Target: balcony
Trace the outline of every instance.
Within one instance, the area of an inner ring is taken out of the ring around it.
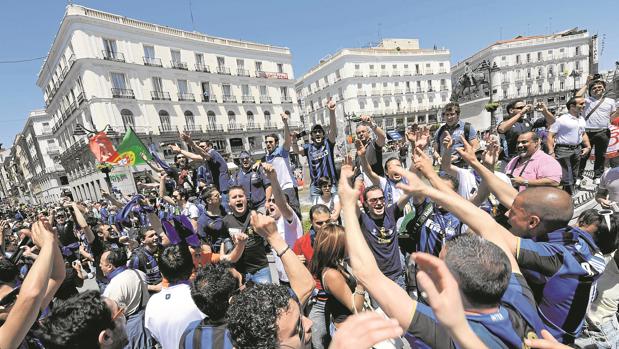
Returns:
[[[283,96],[281,99],[281,102],[284,103],[291,103],[293,102],[291,97],[287,96]],[[340,96],[340,100],[342,99]]]
[[[389,74],[387,70],[381,70],[381,76],[386,77],[390,76],[389,75]]]
[[[382,95],[390,95],[392,94],[392,90],[388,89],[383,89],[382,91]]]
[[[228,126],[228,131],[242,131],[243,129],[242,125],[238,123],[229,123]]]
[[[288,75],[287,73],[279,72],[267,72],[259,70],[261,71],[255,71],[256,77],[260,78],[275,79],[281,79],[286,80],[288,79]]]
[[[365,76],[363,74],[363,72],[359,71],[355,71],[354,76],[355,77],[361,77]]]
[[[171,99],[170,95],[168,92],[160,91],[151,91],[151,96],[152,100],[166,100],[170,101]]]
[[[182,70],[188,70],[188,67],[186,62],[176,61],[171,61],[171,68]]]
[[[277,124],[273,122],[267,122],[266,124],[265,122],[264,129],[266,130],[277,129],[279,128]]]
[[[371,77],[377,77],[378,75],[376,71],[372,70],[370,70],[369,75]]]
[[[242,102],[245,103],[255,103],[255,99],[254,96],[248,95],[243,95],[242,98]]]
[[[191,125],[187,125],[183,126],[183,130],[186,132],[202,132],[202,130],[201,126],[193,124],[194,125],[189,124]]]
[[[506,78],[502,80],[501,84],[504,85],[508,85],[510,83],[510,79]]]
[[[262,95],[260,97],[260,103],[272,103],[272,101],[271,97]]]
[[[418,87],[419,88],[416,88],[415,92],[416,94],[420,94],[424,93],[424,90],[422,88]]]
[[[162,62],[160,58],[150,57],[143,57],[144,65],[148,66],[163,67]]]
[[[394,93],[395,95],[399,95],[403,94],[403,89],[399,88],[395,88],[397,89],[394,89]]]
[[[77,100],[78,105],[81,105],[86,99],[85,100],[85,96],[84,92],[80,92],[76,98]]]
[[[524,82],[524,78],[522,77],[517,76],[515,79],[515,82],[518,84],[522,84]]]
[[[211,72],[210,67],[208,65],[200,64],[202,63],[198,63],[194,65],[196,66],[195,67],[196,71],[200,72],[204,72],[209,73]]]
[[[41,130],[42,135],[52,135],[53,133],[53,131],[51,127],[47,126],[43,126]]]
[[[448,87],[446,86],[441,86],[440,89],[441,92],[448,91]]]
[[[237,75],[240,76],[249,77],[250,75],[249,70],[244,69],[240,68],[238,68],[237,71]]]
[[[178,100],[181,101],[190,101],[195,102],[195,97],[193,93],[178,93]]]
[[[252,122],[248,123],[246,128],[247,128],[248,131],[253,130],[259,130],[261,129],[261,125],[258,123],[257,123]]]
[[[211,124],[207,124],[204,129],[205,132],[222,132],[223,130],[223,126],[219,125]]]
[[[226,67],[220,66],[218,67],[217,68],[217,72],[218,74],[227,75],[231,75],[230,69]]]
[[[393,70],[391,74],[391,76],[400,76],[400,74],[401,74],[399,70]]]
[[[374,96],[379,96],[381,93],[382,92],[378,89],[372,89],[371,95]]]
[[[411,76],[412,74],[410,70],[404,70],[403,72],[403,76]]]
[[[202,97],[202,102],[209,103],[216,103],[217,101],[216,97],[215,96],[211,96],[207,94],[203,94]]]
[[[236,103],[237,101],[235,96],[231,95],[223,95],[223,102],[226,103]]]
[[[160,134],[176,134],[178,133],[178,129],[176,126],[172,126],[168,124],[162,124],[164,125],[160,125],[158,129]]]
[[[239,145],[241,146],[231,146],[231,152],[234,153],[240,153],[240,152],[245,150],[245,146],[243,145]]]
[[[132,89],[112,88],[111,90],[113,98],[120,98],[135,99],[134,93]]]
[[[103,59],[105,60],[121,62],[125,62],[125,58],[123,53],[118,52],[114,51],[102,50],[103,55]]]
[[[447,70],[445,69],[440,69],[439,72],[439,74],[446,74],[447,72]]]
[[[357,90],[357,96],[366,96],[367,94],[365,90]]]
[[[544,76],[542,75],[538,75],[537,77],[536,75],[536,80],[540,81],[544,80]]]

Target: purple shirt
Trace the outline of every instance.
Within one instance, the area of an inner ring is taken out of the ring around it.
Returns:
[[[528,180],[534,180],[547,178],[560,183],[562,175],[562,169],[560,163],[554,158],[544,152],[540,149],[535,152],[528,161],[521,161],[520,156],[513,158],[508,164],[505,169],[505,173],[514,177],[521,177]],[[523,186],[520,186],[519,191],[523,191],[527,187]]]

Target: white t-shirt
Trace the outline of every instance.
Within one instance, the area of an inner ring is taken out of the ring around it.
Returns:
[[[387,180],[388,179],[384,177],[380,177],[380,186],[383,191],[384,196],[386,201],[389,191],[391,192],[391,202],[387,202],[386,205],[392,204],[396,204],[401,196],[404,194],[402,190],[401,189],[396,187],[396,183],[391,182]]]
[[[296,214],[293,214],[292,222],[288,222],[282,215],[276,222],[278,231],[282,237],[286,242],[291,249],[293,247],[297,239],[303,235],[303,227],[301,222]],[[278,272],[279,279],[282,281],[288,282],[289,280],[285,272],[283,264],[277,254],[276,250],[272,250],[273,255],[275,259],[276,268]]]
[[[326,206],[332,211],[335,209],[335,205],[340,202],[339,201],[339,196],[336,194],[331,193],[331,198],[329,201],[325,202],[322,198],[322,196],[316,196],[314,202],[313,200],[313,205],[321,204]],[[333,206],[333,210],[332,209]]]
[[[181,212],[181,214],[188,217],[192,219],[198,219],[200,215],[199,208],[194,204],[190,202],[187,202],[185,206],[183,208]]]
[[[549,131],[555,134],[555,146],[559,144],[566,145],[579,145],[582,141],[582,137],[586,129],[586,122],[583,118],[574,116],[568,113],[566,113],[557,118],[555,122],[550,126]]]
[[[611,168],[607,170],[603,174],[600,179],[600,183],[598,189],[608,191],[608,200],[615,202],[619,202],[619,167],[614,167],[616,168]]]
[[[148,286],[145,281],[147,276],[141,271],[132,269],[127,269],[117,275],[113,278],[103,292],[103,296],[125,305],[126,309],[125,314],[130,315],[139,310],[141,301],[143,307],[148,303],[149,299]],[[140,275],[139,278],[136,272]]]
[[[456,168],[459,185],[457,191],[459,195],[468,200],[473,197],[474,197],[478,190],[479,185],[476,180],[475,176],[472,171],[467,169]],[[505,182],[511,185],[511,181],[507,175],[501,172],[494,171],[495,175]]]
[[[189,285],[183,284],[179,284],[164,289],[160,292],[152,295],[147,305],[145,312],[145,326],[156,340],[161,344],[163,349],[178,349],[181,337],[187,327],[191,322],[204,319],[205,315],[198,309],[191,297],[191,293]]]
[[[586,128],[608,128],[610,121],[610,117],[616,110],[615,100],[610,98],[604,98],[599,106],[594,111],[586,122]],[[597,106],[600,101],[590,96],[585,98],[585,108],[583,112],[583,117],[589,114],[590,111]]]
[[[276,172],[278,181],[282,190],[289,189],[294,187],[293,179],[290,173],[290,171],[285,159],[279,156],[275,157],[271,160],[271,164]]]

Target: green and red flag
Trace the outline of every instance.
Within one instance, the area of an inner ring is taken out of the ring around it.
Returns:
[[[147,147],[142,142],[131,127],[129,129],[125,134],[120,144],[117,148],[118,158],[114,162],[120,166],[131,166],[145,163],[141,155],[143,153],[148,158],[146,159],[153,160]]]

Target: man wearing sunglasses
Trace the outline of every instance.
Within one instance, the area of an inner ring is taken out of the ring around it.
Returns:
[[[329,125],[327,137],[325,139],[325,130],[322,125],[317,124],[312,127],[310,137],[312,143],[304,143],[302,151],[298,145],[298,138],[292,141],[293,149],[295,153],[307,157],[311,181],[310,188],[310,192],[312,203],[321,193],[321,189],[317,183],[318,179],[322,177],[337,178],[337,174],[335,164],[335,153],[334,155],[335,144],[338,133],[335,110],[337,104],[330,98],[326,106],[329,111]],[[334,191],[335,187],[334,185],[331,190]]]

